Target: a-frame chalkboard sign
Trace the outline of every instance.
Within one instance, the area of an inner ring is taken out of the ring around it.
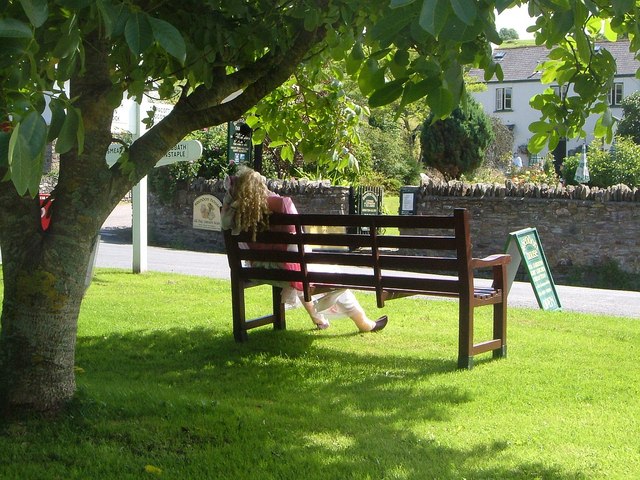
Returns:
[[[561,310],[561,305],[550,270],[537,230],[533,228],[528,228],[510,233],[504,252],[512,256],[512,262],[507,266],[507,284],[510,289],[522,259],[531,282],[539,307],[545,310]]]

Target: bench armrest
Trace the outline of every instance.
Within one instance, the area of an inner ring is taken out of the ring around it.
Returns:
[[[507,254],[496,254],[481,258],[473,258],[471,261],[471,267],[475,269],[478,268],[486,268],[503,265],[508,265],[511,261],[511,256]]]

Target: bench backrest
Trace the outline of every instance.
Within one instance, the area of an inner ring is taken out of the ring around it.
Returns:
[[[393,291],[408,294],[431,293],[463,297],[473,293],[473,275],[469,263],[472,257],[467,209],[455,209],[452,216],[340,215],[302,214],[295,215],[271,214],[270,225],[294,225],[295,233],[267,231],[258,233],[256,240],[260,248],[247,248],[245,242],[252,242],[249,234],[245,233],[235,236],[225,230],[225,239],[232,280],[244,280],[300,282],[304,285],[305,297],[309,298],[309,285],[317,285],[376,290],[379,306],[384,302],[384,292]],[[276,263],[293,263],[301,266],[299,271],[259,267],[254,263],[266,261]],[[386,235],[385,230],[396,227],[402,231],[402,235]],[[361,231],[369,229],[367,234],[347,233]],[[338,265],[339,269],[331,271],[330,265]]]

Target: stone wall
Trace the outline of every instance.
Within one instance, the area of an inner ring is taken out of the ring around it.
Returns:
[[[430,180],[418,189],[416,196],[418,214],[450,214],[454,208],[467,208],[471,214],[471,227],[474,256],[483,256],[504,251],[505,244],[510,232],[534,226],[539,234],[545,253],[555,277],[560,277],[574,266],[588,267],[601,265],[613,260],[622,270],[640,274],[640,190],[622,185],[601,189],[583,186],[571,187],[503,184],[486,185],[480,184],[472,185],[459,182],[441,182]]]
[[[224,240],[221,232],[193,228],[193,202],[199,195],[212,194],[222,202],[224,191],[222,180],[212,180],[198,179],[186,190],[178,191],[171,202],[167,204],[160,202],[157,196],[149,193],[148,208],[148,230],[149,244],[197,251],[224,253]],[[289,181],[269,180],[268,185],[270,190],[282,195],[291,197],[300,213],[321,213],[341,215],[349,213],[349,187],[331,186],[328,180],[322,183],[302,180]]]
[[[575,266],[590,267],[613,261],[626,271],[640,274],[640,191],[623,186],[600,189],[583,186],[574,187],[502,184],[467,184],[460,182],[441,182],[430,180],[416,189],[417,214],[450,214],[454,208],[466,208],[470,211],[474,256],[484,256],[503,251],[510,232],[529,227],[537,229],[555,279],[559,280]],[[192,184],[189,190],[179,192],[169,206],[161,204],[155,196],[149,195],[149,240],[155,245],[209,252],[224,252],[224,247],[221,232],[193,229],[192,224],[194,199],[200,195],[209,193],[222,200],[224,193],[222,181],[207,181],[200,179]],[[292,197],[300,212],[346,214],[349,210],[349,188],[331,186],[327,183],[301,181],[288,182],[270,181],[269,188],[278,193]]]

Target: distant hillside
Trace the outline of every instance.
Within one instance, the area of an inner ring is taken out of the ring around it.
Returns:
[[[517,40],[508,40],[504,41],[501,45],[494,46],[494,48],[504,49],[511,48],[527,46],[535,46],[535,39],[519,39]]]

